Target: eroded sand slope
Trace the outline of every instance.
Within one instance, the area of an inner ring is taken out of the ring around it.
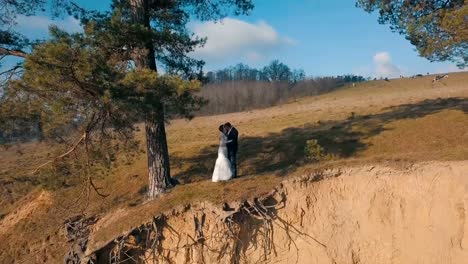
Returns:
[[[430,162],[413,165],[405,169],[397,169],[380,166],[370,166],[331,170],[285,181],[283,185],[270,195],[262,198],[218,208],[206,203],[188,206],[158,217],[110,242],[101,236],[99,230],[105,229],[109,221],[97,222],[89,238],[86,255],[100,263],[108,263],[110,257],[120,261],[136,259],[145,263],[423,263],[468,263],[468,224],[466,219],[468,204],[468,161],[454,162]]]

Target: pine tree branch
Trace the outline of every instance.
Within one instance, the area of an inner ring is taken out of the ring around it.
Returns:
[[[10,69],[0,72],[0,88],[6,87],[4,86],[9,83],[9,81],[22,72],[23,65],[21,64],[17,64]]]
[[[91,177],[88,177],[89,183],[91,188],[93,188],[93,189],[96,193],[97,194],[102,197],[104,197],[104,198],[109,196],[109,194],[104,194],[99,191],[100,189],[101,191],[102,187],[96,187]]]
[[[0,47],[0,55],[6,55],[19,57],[24,58],[26,58],[29,54],[21,50],[11,50],[4,48]]]
[[[86,13],[84,12],[88,11],[79,5],[74,1],[70,1],[70,5],[74,8],[82,12],[82,13]]]
[[[37,171],[38,171],[45,166],[46,166],[56,161],[64,158],[74,152],[79,145],[87,138],[87,132],[85,132],[70,149],[66,152],[56,157],[52,160],[50,160],[42,164],[35,169],[32,173],[33,174],[37,173]]]
[[[0,76],[6,74],[14,74],[14,72],[15,72],[19,69],[23,67],[22,65],[16,65],[11,68],[2,72],[0,72]]]

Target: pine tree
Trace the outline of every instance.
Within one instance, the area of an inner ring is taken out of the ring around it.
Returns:
[[[114,0],[110,11],[106,13],[91,12],[78,7],[70,1],[68,10],[82,19],[85,28],[84,33],[69,34],[56,28],[51,28],[51,40],[35,46],[32,53],[26,56],[23,74],[19,80],[12,81],[4,93],[1,114],[22,112],[39,115],[46,136],[62,139],[72,133],[74,140],[69,149],[58,158],[64,157],[81,146],[94,153],[105,142],[110,145],[116,142],[131,142],[136,123],[143,120],[145,128],[149,183],[148,196],[151,200],[172,186],[165,123],[173,116],[188,117],[203,104],[203,100],[192,93],[200,88],[200,82],[196,80],[204,62],[193,59],[186,55],[203,44],[205,40],[193,36],[186,27],[189,20],[194,17],[203,20],[217,20],[230,13],[245,14],[254,7],[251,0]],[[158,67],[164,68],[164,74],[158,73]]]
[[[389,24],[392,30],[404,35],[417,49],[420,55],[432,61],[452,61],[462,68],[468,66],[468,29],[467,25],[468,7],[468,1],[464,0],[429,0],[419,1],[397,0],[358,0],[356,5],[369,12],[379,10],[379,23],[384,24]]]

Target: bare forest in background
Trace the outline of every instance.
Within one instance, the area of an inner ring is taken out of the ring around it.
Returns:
[[[208,100],[208,104],[195,114],[200,115],[212,115],[243,111],[269,107],[291,101],[301,97],[312,96],[329,92],[338,89],[348,83],[355,83],[367,80],[363,76],[350,75],[327,77],[306,78],[305,70],[299,69],[292,69],[287,65],[278,60],[274,60],[267,65],[261,68],[253,68],[241,63],[215,71],[208,71],[204,78],[207,83],[202,89],[199,95]]]
[[[259,81],[229,81],[218,83],[207,83],[198,94],[209,101],[196,115],[212,115],[243,111],[269,107],[295,100],[302,97],[318,95],[332,91],[344,86],[346,83],[343,79],[334,77],[322,77],[295,82],[281,81],[277,82]]]

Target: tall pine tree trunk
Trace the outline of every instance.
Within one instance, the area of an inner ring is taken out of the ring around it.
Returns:
[[[147,146],[148,172],[149,179],[148,198],[153,199],[170,187],[172,187],[170,173],[170,167],[168,149],[165,129],[164,108],[161,103],[153,107],[152,110],[145,114],[145,127]],[[133,59],[137,69],[149,69],[157,71],[153,43],[149,41],[141,48],[135,48],[133,52]],[[144,26],[150,29],[150,20],[149,18],[147,0],[130,0],[134,17],[134,22]]]
[[[161,108],[161,112],[157,113],[148,113],[146,117],[145,124],[147,147],[148,169],[149,180],[148,197],[152,199],[169,188],[172,187],[170,175],[170,167],[164,120],[164,114]]]

